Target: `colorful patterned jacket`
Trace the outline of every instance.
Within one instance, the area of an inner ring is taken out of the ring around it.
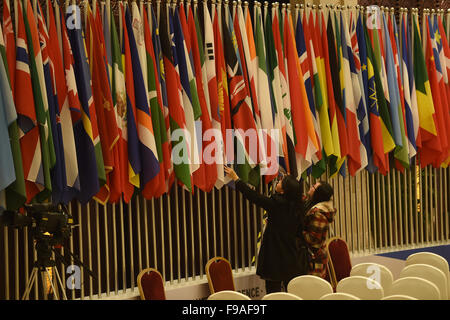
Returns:
[[[333,222],[337,210],[334,208],[332,200],[328,201],[319,203],[312,207],[307,213],[305,217],[303,236],[311,255],[310,267],[309,274],[318,276],[324,278],[326,274],[326,267],[328,259],[326,248],[326,241],[328,234],[329,224]]]

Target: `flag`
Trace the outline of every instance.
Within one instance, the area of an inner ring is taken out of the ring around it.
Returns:
[[[172,18],[168,11],[168,6],[162,10],[160,18],[160,36],[162,53],[164,61],[164,67],[166,84],[170,84],[167,88],[167,96],[170,119],[171,138],[172,146],[172,159],[176,178],[189,190],[192,190],[192,180],[190,168],[189,152],[189,142],[187,138],[186,120],[183,105],[182,90],[178,68],[178,61],[175,48]]]
[[[328,16],[326,31],[326,39],[323,35],[322,42],[327,41],[329,65],[327,72],[329,76],[328,82],[329,86],[333,91],[329,91],[330,103],[330,115],[331,127],[333,131],[333,141],[335,146],[340,146],[336,153],[330,157],[329,162],[330,172],[332,177],[339,172],[344,176],[345,169],[344,164],[348,151],[348,140],[345,122],[345,115],[346,113],[343,104],[340,81],[339,80],[339,69],[336,44],[339,45],[340,41],[334,41],[335,37],[332,24],[331,11]]]
[[[439,53],[444,81],[444,83],[447,89],[447,102],[450,103],[450,48],[449,41],[447,40],[443,24],[442,25],[442,20],[440,16],[438,16],[438,25],[440,41],[437,41],[437,45],[439,49]],[[448,141],[450,142],[450,130],[449,132],[450,124],[447,117],[447,126],[446,124]],[[450,157],[446,159],[446,165],[448,166],[450,163]],[[447,109],[450,109],[450,107],[447,103]],[[449,110],[446,114],[448,115]]]
[[[285,141],[283,144],[283,150],[286,162],[286,168],[288,173],[296,177],[297,176],[296,155],[295,157],[294,137],[291,113],[291,105],[288,81],[287,76],[287,72],[285,64],[285,58],[283,48],[280,26],[279,11],[277,6],[272,6],[272,29],[274,42],[274,46],[276,51],[276,56],[278,64],[280,84],[282,97],[282,109],[280,121],[281,123],[281,131],[282,137]]]
[[[174,175],[172,159],[171,157],[172,153],[172,149],[170,135],[170,122],[166,82],[165,77],[164,64],[159,33],[160,28],[158,26],[157,19],[153,10],[151,10],[152,26],[152,38],[154,49],[155,59],[157,59],[156,67],[157,77],[157,90],[158,100],[163,111],[163,114],[166,131],[166,135],[167,139],[164,145],[165,174],[166,185],[165,187],[167,193],[172,186],[174,179]]]
[[[194,5],[194,12],[190,6],[188,12],[188,32],[190,35],[190,39],[196,76],[197,88],[199,93],[199,97],[201,109],[202,137],[202,162],[199,169],[193,175],[194,184],[198,186],[201,190],[209,192],[214,186],[217,180],[217,165],[214,161],[214,156],[209,159],[205,159],[205,151],[210,150],[206,148],[216,148],[216,143],[215,139],[207,144],[205,140],[205,132],[212,130],[211,111],[206,64],[206,59],[204,49],[204,43],[198,20],[196,3]]]
[[[261,6],[258,5],[254,7],[255,11],[254,21],[255,25],[255,44],[257,64],[257,82],[256,89],[258,97],[258,104],[261,115],[261,123],[263,131],[263,140],[265,149],[266,163],[261,166],[261,174],[266,176],[266,183],[274,179],[278,173],[278,166],[279,148],[278,144],[279,136],[275,136],[274,125],[274,120],[273,109],[271,101],[268,75],[267,71],[266,54],[263,25],[262,19]]]
[[[247,6],[244,14],[242,6],[237,6],[237,11],[235,20],[235,31],[238,43],[239,55],[241,62],[244,79],[249,94],[251,99],[251,106],[254,120],[258,133],[259,144],[258,153],[257,167],[251,172],[252,176],[252,180],[256,183],[260,177],[259,168],[259,163],[265,162],[266,153],[263,139],[261,117],[257,93],[257,66],[255,40],[253,34],[253,29],[249,12]]]
[[[142,17],[144,28],[144,37],[146,53],[147,69],[147,76],[149,103],[150,110],[155,141],[160,170],[151,183],[148,183],[142,191],[143,196],[148,199],[152,197],[160,197],[166,190],[166,185],[165,181],[167,169],[165,163],[170,162],[166,128],[165,124],[162,106],[162,99],[161,95],[158,91],[159,83],[156,66],[156,62],[149,24],[147,10],[143,8],[142,13]]]
[[[296,153],[298,176],[300,176],[311,164],[313,154],[318,150],[318,146],[310,113],[308,100],[304,83],[302,70],[298,58],[293,32],[292,20],[286,15],[284,18],[284,49],[286,57],[290,91],[292,119],[295,142],[294,140]]]
[[[302,23],[302,17],[298,17],[296,22],[295,37],[297,51],[301,68],[303,72],[303,80],[305,87],[308,99],[308,103],[314,124],[314,128],[316,137],[318,137],[317,124],[315,112],[314,97],[312,81],[311,76],[311,63],[310,59],[308,55],[307,42],[305,31],[304,26],[304,20]],[[317,157],[314,158],[314,163],[318,161]]]
[[[65,43],[65,50],[64,61],[73,59],[73,65],[68,67],[73,69],[73,74],[69,73],[69,77],[75,77],[67,80],[72,82],[68,84],[69,92],[73,90],[73,94],[79,99],[79,106],[75,105],[71,105],[72,115],[72,120],[74,123],[74,133],[77,149],[77,155],[80,179],[80,191],[76,196],[79,201],[84,204],[88,202],[91,198],[95,196],[106,181],[105,172],[95,109],[92,94],[91,82],[83,38],[82,39],[81,29],[75,28],[65,28],[65,21],[63,24],[64,39],[67,31],[67,37],[70,43],[70,49]],[[66,73],[72,71],[66,67]],[[74,90],[76,84],[76,93]],[[73,55],[72,59],[69,57]]]
[[[351,45],[349,37],[347,21],[341,11],[340,20],[340,37],[336,40],[341,42],[338,53],[338,57],[340,60],[340,79],[343,101],[343,105],[345,108],[345,121],[347,130],[348,144],[348,168],[350,175],[354,176],[359,169],[364,165],[364,159],[361,159],[361,144],[358,127],[359,123],[356,112],[355,93],[357,98],[360,97],[359,86],[356,79],[352,79],[352,74],[351,70],[355,67],[350,58],[351,53],[352,55]],[[356,86],[352,85],[356,80]]]
[[[359,127],[361,140],[367,154],[367,165],[366,169],[373,174],[376,170],[373,161],[373,151],[371,142],[370,127],[369,103],[368,84],[367,56],[366,41],[370,41],[365,36],[364,32],[362,15],[361,12],[358,16],[356,23],[356,27],[352,28],[352,35],[351,35],[353,55],[360,85],[363,105],[362,103],[363,110],[360,103],[358,106],[357,113],[361,122]],[[356,51],[360,54],[355,54]]]
[[[395,148],[395,144],[391,118],[389,113],[390,107],[390,101],[384,57],[384,51],[382,48],[383,43],[380,40],[381,25],[375,24],[368,31],[370,32],[368,37],[365,38],[370,39],[373,47],[373,58],[372,62],[375,70],[375,83],[378,101],[378,111],[380,115],[382,124],[382,132],[383,142],[387,166],[386,167],[386,171],[382,173],[385,174],[390,171],[389,162],[389,152]],[[373,21],[378,22],[382,18],[378,17]],[[377,10],[374,14],[378,14]]]
[[[4,78],[0,81],[2,94],[1,92],[0,96],[3,102],[1,103],[4,114],[2,117],[7,130],[7,134],[2,134],[2,138],[6,139],[3,146],[6,149],[0,154],[4,154],[4,160],[7,164],[0,166],[6,170],[12,170],[8,165],[9,161],[8,149],[7,146],[10,146],[9,152],[11,153],[13,164],[12,171],[4,172],[5,176],[1,180],[5,179],[5,183],[7,183],[9,175],[14,174],[14,180],[7,186],[5,191],[0,191],[0,196],[4,198],[4,207],[8,210],[16,210],[24,204],[27,198],[26,193],[24,176],[22,162],[22,158],[19,139],[19,129],[17,121],[17,113],[15,107],[11,83],[11,77],[9,74],[10,69],[8,63],[8,58],[3,39],[3,34],[0,26],[0,51],[3,65],[3,69],[1,73]],[[12,39],[15,44],[14,34]],[[14,44],[14,53],[16,52]],[[10,70],[14,73],[14,69]],[[13,63],[16,64],[14,59]],[[7,38],[5,34],[5,40]]]
[[[12,92],[7,75],[7,68],[3,62],[7,60],[2,57],[0,60],[0,140],[1,138],[0,147],[0,193],[2,191],[16,180],[15,167],[8,129],[17,119],[17,115],[13,100]],[[4,51],[3,36],[2,30],[0,26],[0,50]]]
[[[252,180],[251,170],[257,165],[258,139],[256,125],[254,120],[252,111],[250,107],[251,101],[244,79],[240,62],[236,53],[236,49],[233,44],[234,33],[234,29],[230,23],[231,33],[224,23],[223,30],[224,52],[227,69],[230,98],[231,117],[235,136],[236,160],[238,174],[243,181],[256,185],[260,180]]]
[[[39,124],[42,164],[43,181],[44,188],[39,191],[36,199],[40,202],[46,200],[51,194],[52,188],[50,170],[55,165],[56,159],[52,132],[49,124],[50,122],[46,89],[45,78],[43,68],[42,57],[35,17],[33,13],[33,9],[29,0],[23,3],[27,6],[24,8],[23,17],[28,44],[30,67],[30,73],[32,82],[33,94],[35,103],[36,117]]]
[[[106,182],[95,196],[95,200],[105,205],[111,194],[115,192],[114,199],[120,194],[120,177],[119,164],[117,163],[119,134],[117,126],[115,111],[113,107],[113,103],[111,91],[108,80],[106,55],[104,43],[103,33],[97,21],[96,22],[88,4],[86,10],[87,10],[88,20],[86,24],[91,41],[89,58],[92,77],[92,87],[96,116],[98,120],[98,126],[106,178]],[[97,8],[96,12],[99,13]]]
[[[286,127],[284,123],[283,104],[283,97],[280,70],[277,57],[277,52],[275,46],[275,44],[272,21],[272,13],[267,12],[265,17],[264,30],[267,57],[267,69],[269,81],[269,89],[270,87],[272,105],[274,129],[278,132],[278,147],[277,145],[278,163],[286,169],[286,162],[288,162],[288,158],[286,140]],[[278,37],[279,39],[279,32]],[[267,176],[266,181],[267,183]]]
[[[326,161],[327,153],[325,150],[324,141],[324,137],[327,145],[328,154],[331,154],[330,149],[331,136],[328,115],[328,108],[325,107],[324,84],[322,81],[324,75],[321,75],[320,56],[319,49],[315,35],[316,31],[316,27],[314,23],[314,17],[311,10],[308,18],[304,14],[305,38],[307,38],[307,50],[310,63],[310,70],[312,73],[312,81],[314,97],[314,112],[312,112],[317,137],[320,149],[316,154],[318,161],[312,166],[312,175],[318,178],[326,171]]]
[[[222,134],[223,148],[222,146],[223,156],[222,163],[230,163],[233,159],[234,154],[232,146],[229,145],[230,142],[227,136],[227,130],[231,130],[231,122],[228,85],[224,53],[222,42],[221,30],[219,26],[220,16],[219,11],[215,10],[213,25],[215,64],[217,84],[218,108],[218,117],[220,122],[220,126]],[[229,182],[229,176],[223,178],[223,180],[219,179],[216,183],[216,187],[220,188],[225,184]],[[222,178],[220,174],[218,178]]]
[[[412,73],[411,72],[410,50],[411,48],[410,43],[410,39],[407,35],[407,12],[405,15],[401,15],[400,20],[401,46],[402,58],[401,65],[403,90],[404,96],[405,114],[409,153],[410,163],[412,158],[416,155],[417,151],[416,139],[418,131],[418,125],[419,119],[417,107],[417,102],[415,92],[415,87]]]
[[[385,38],[385,51],[386,61],[387,79],[389,91],[390,103],[390,111],[391,121],[393,128],[393,135],[396,146],[394,150],[394,158],[400,162],[403,167],[408,167],[409,165],[408,150],[405,133],[405,128],[401,103],[401,98],[397,78],[397,69],[398,63],[395,62],[394,55],[394,49],[396,53],[396,48],[392,46],[395,44],[395,38],[391,43],[391,38],[393,35],[388,28],[386,18],[384,14],[382,14],[383,23]]]
[[[201,115],[201,110],[197,90],[194,71],[192,67],[191,56],[187,49],[186,43],[181,24],[178,7],[171,12],[173,18],[174,44],[173,48],[176,52],[178,60],[178,65],[180,78],[180,82],[182,86],[182,99],[185,115],[187,128],[190,136],[189,149],[190,170],[191,176],[200,166],[200,157],[197,134],[199,123],[198,121]]]
[[[370,125],[370,136],[373,153],[373,163],[380,173],[385,175],[389,170],[389,164],[388,153],[396,146],[390,133],[390,118],[385,116],[386,122],[383,122],[382,115],[387,113],[387,108],[379,73],[379,69],[376,62],[371,42],[369,38],[367,29],[364,29],[366,41],[365,43],[367,55],[367,71],[368,81],[367,85],[368,91],[368,109]],[[386,145],[385,140],[390,143]]]
[[[19,128],[20,145],[26,190],[27,202],[30,202],[43,188],[43,174],[39,128],[37,124],[36,112],[34,106],[33,88],[31,82],[28,49],[28,43],[26,35],[21,3],[17,1],[17,30],[16,49],[15,80],[14,100],[17,113],[17,121]]]
[[[212,130],[213,128],[215,134],[212,138],[213,142],[211,148],[210,155],[214,154],[213,158],[216,165],[217,177],[215,186],[219,188],[222,186],[225,180],[223,165],[224,143],[221,128],[219,102],[217,77],[216,70],[215,51],[216,49],[212,22],[206,2],[203,2],[202,10],[203,16],[204,46],[205,58],[206,80],[208,94],[209,98]]]
[[[57,105],[58,109],[56,112],[59,116],[61,134],[63,150],[65,171],[65,181],[66,185],[63,188],[64,191],[61,198],[61,202],[66,203],[71,200],[75,192],[80,190],[79,174],[78,169],[77,156],[71,112],[71,101],[69,97],[68,88],[66,83],[65,72],[62,56],[60,49],[61,45],[58,36],[57,28],[53,8],[49,1],[47,4],[48,20],[48,32],[49,36],[48,41],[49,55],[52,62],[51,66],[53,70],[55,78],[54,87],[54,91],[57,98]]]
[[[130,45],[129,34],[133,34],[131,29],[128,33],[128,26],[126,20],[126,11],[129,15],[128,7],[122,8],[121,17],[123,30],[122,49],[122,55],[125,79],[126,95],[127,140],[128,142],[128,180],[133,186],[139,188],[141,184],[139,174],[142,169],[139,147],[139,138],[136,117],[135,92],[134,88],[133,69]]]
[[[421,145],[419,145],[420,163],[421,167],[423,168],[432,162],[441,152],[441,147],[439,139],[437,135],[436,120],[436,116],[434,103],[427,71],[427,66],[422,48],[418,29],[414,16],[413,18],[413,62],[414,76],[416,88],[417,101],[419,117],[419,132],[421,139]]]
[[[446,57],[443,44],[445,37],[442,37],[439,31],[438,20],[438,16],[434,17],[433,26],[430,25],[430,31],[432,30],[433,34],[432,38],[433,52],[435,57],[435,61],[437,74],[437,79],[440,87],[441,103],[443,118],[442,120],[444,125],[442,132],[443,136],[441,140],[443,147],[443,153],[439,161],[443,166],[447,166],[447,160],[450,160],[450,111],[450,96],[447,95],[448,83],[447,66]]]
[[[48,104],[49,124],[53,138],[53,145],[55,153],[55,163],[51,171],[52,197],[52,203],[59,203],[63,201],[63,193],[65,192],[67,184],[66,177],[66,169],[64,155],[64,148],[62,138],[61,121],[60,110],[57,96],[55,71],[52,56],[53,54],[50,49],[50,43],[48,31],[42,14],[42,10],[39,3],[37,3],[36,8],[40,44],[45,82],[46,91],[42,94],[47,97]]]
[[[111,57],[112,61],[111,84],[112,91],[111,89],[113,103],[116,116],[116,120],[119,136],[117,162],[119,163],[120,179],[119,195],[111,194],[109,201],[115,203],[121,198],[121,194],[123,194],[123,199],[125,203],[129,203],[134,191],[134,186],[129,179],[129,174],[128,141],[127,118],[127,102],[124,69],[122,55],[119,42],[119,37],[115,23],[115,19],[111,19],[111,25],[110,29],[111,35]],[[120,5],[119,10],[124,9]]]
[[[445,125],[446,125],[445,121],[448,115],[446,112],[446,104],[445,91],[442,92],[443,85],[441,69],[438,52],[435,43],[434,35],[432,31],[433,30],[429,16],[426,16],[426,25],[424,37],[426,48],[425,55],[433,102],[436,118],[435,117],[436,131],[438,142],[437,146],[439,146],[440,150],[432,160],[432,165],[436,168],[440,166],[442,162],[446,160],[448,155],[448,143]]]
[[[160,170],[153,130],[152,121],[149,109],[146,90],[142,75],[139,56],[132,28],[130,9],[127,7],[123,22],[125,27],[124,29],[125,63],[127,98],[127,110],[128,132],[130,135],[130,129],[137,134],[135,143],[130,141],[135,137],[129,136],[129,149],[130,147],[130,142],[134,144],[132,148],[132,157],[129,150],[129,159],[136,160],[133,163],[130,161],[132,171],[134,175],[130,175],[130,179],[135,186],[143,188],[158,174]]]
[[[194,49],[198,50],[198,43],[196,38],[194,42],[193,36],[197,34],[194,28],[191,35],[188,25],[186,12],[182,3],[180,3],[178,14],[181,32],[184,38],[186,63],[193,108],[194,112],[195,126],[195,135],[191,136],[193,148],[198,155],[198,162],[194,162],[193,183],[195,185],[203,190],[207,189],[211,190],[214,185],[210,185],[206,188],[206,181],[205,168],[206,164],[203,157],[203,133],[205,128],[204,125],[208,126],[208,123],[203,123],[203,119],[207,119],[209,115],[206,104],[206,98],[203,89],[203,83],[201,80],[202,74],[200,65],[196,68],[195,64]],[[199,58],[199,54],[195,57]]]
[[[320,91],[316,91],[321,98],[322,103],[318,103],[317,107],[322,139],[322,145],[325,159],[334,154],[334,148],[330,124],[330,120],[328,111],[329,109],[327,89],[327,77],[325,63],[324,49],[322,41],[322,32],[326,32],[326,26],[323,17],[323,11],[317,11],[316,13],[314,35],[312,38],[316,59],[316,63],[318,71],[318,80],[320,83]],[[322,31],[319,29],[322,24]],[[314,22],[309,22],[311,26]],[[312,16],[310,16],[310,20],[312,21]]]

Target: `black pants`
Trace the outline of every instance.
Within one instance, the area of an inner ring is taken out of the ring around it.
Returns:
[[[267,294],[275,292],[279,292],[283,291],[282,288],[282,284],[284,287],[284,291],[287,291],[287,286],[290,280],[291,279],[282,281],[265,280],[266,291],[266,295]]]

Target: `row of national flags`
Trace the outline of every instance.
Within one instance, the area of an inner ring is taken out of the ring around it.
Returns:
[[[281,170],[296,176],[355,175],[362,170],[386,174],[392,170],[403,171],[413,166],[447,167],[450,163],[450,15],[425,13],[420,20],[416,11],[401,10],[398,15],[375,6],[342,9],[290,7],[282,4],[200,2],[117,2],[113,11],[110,0],[73,2],[22,0],[1,0],[3,4],[0,34],[0,204],[14,211],[25,203],[49,201],[63,203],[75,200],[85,203],[93,199],[102,204],[129,201],[137,191],[149,200],[169,192],[175,182],[194,193],[195,186],[206,193],[229,183],[223,169],[223,164],[233,164],[242,180],[255,185],[272,181]]]

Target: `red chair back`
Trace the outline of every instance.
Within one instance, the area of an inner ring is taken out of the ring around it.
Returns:
[[[207,276],[210,290],[212,294],[216,292],[227,290],[235,290],[235,286],[232,271],[231,265],[227,259],[220,257],[214,257],[207,262],[205,269]]]
[[[346,243],[342,238],[334,237],[328,240],[327,247],[329,258],[329,266],[330,276],[331,282],[334,288],[336,287],[338,282],[342,279],[350,276],[352,266],[350,257],[348,247]]]
[[[140,295],[142,300],[166,300],[165,292],[164,283],[161,273],[155,269],[151,268],[143,269],[138,276],[138,284]]]

